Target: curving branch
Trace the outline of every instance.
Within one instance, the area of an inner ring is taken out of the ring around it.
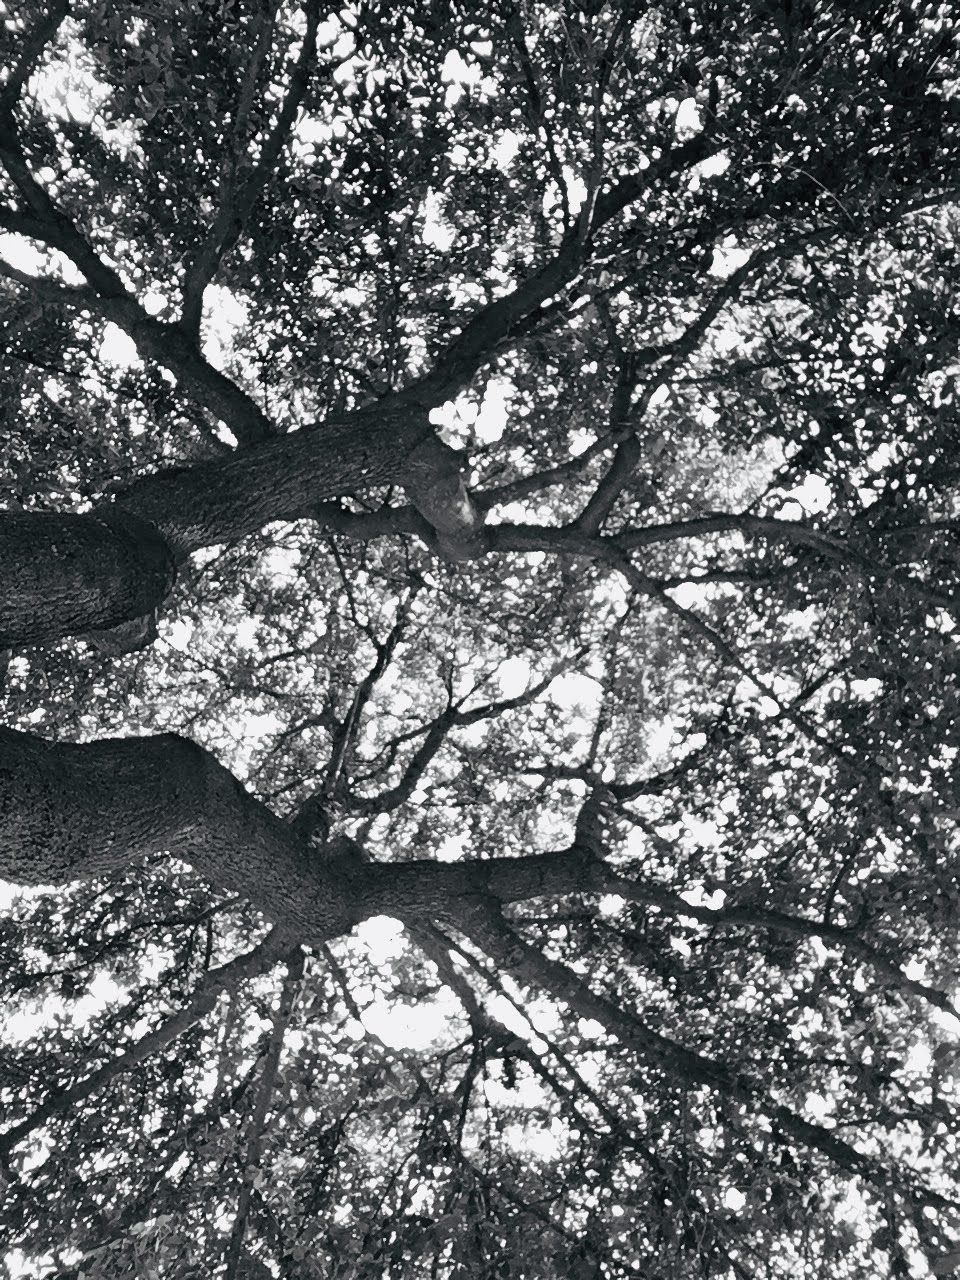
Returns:
[[[687,520],[652,525],[620,531],[610,540],[618,547],[628,550],[686,538],[697,538],[720,532],[737,532],[747,536],[767,537],[778,541],[793,542],[806,547],[834,561],[858,570],[864,577],[890,580],[914,594],[944,608],[957,608],[960,602],[953,596],[930,587],[915,577],[894,566],[888,566],[867,556],[848,540],[810,527],[802,522],[747,514],[718,512]],[[899,530],[884,531],[884,536],[894,536]]]
[[[48,44],[52,41],[70,10],[70,0],[51,0],[50,8],[32,31],[28,32],[22,44],[20,54],[13,67],[9,69],[7,78],[0,92],[0,119],[18,103],[25,84],[36,68]]]
[[[372,797],[356,796],[344,788],[339,794],[342,801],[351,812],[367,816],[393,811],[409,799],[426,770],[452,730],[469,727],[480,722],[529,705],[545,692],[554,679],[569,665],[569,661],[561,661],[550,668],[547,674],[520,694],[465,710],[461,704],[450,703],[426,728],[426,736],[423,743],[414,752],[397,784]]]
[[[756,1068],[736,1069],[683,1046],[655,1030],[611,999],[596,994],[573,972],[531,946],[510,928],[495,903],[476,899],[451,923],[485,953],[494,963],[526,985],[532,985],[550,992],[580,1016],[594,1019],[640,1057],[653,1063],[678,1085],[692,1087],[705,1086],[738,1103],[753,1107],[774,1125],[774,1131],[817,1151],[846,1172],[858,1175],[879,1189],[888,1190],[891,1171],[831,1130],[807,1120],[769,1094],[763,1083],[763,1073]],[[955,1208],[953,1202],[929,1188],[908,1186],[903,1188],[912,1201],[942,1208]]]
[[[869,965],[896,990],[915,996],[953,1017],[960,1017],[960,1011],[945,991],[909,978],[901,967],[881,949],[866,942],[855,929],[831,924],[824,920],[811,920],[759,905],[734,905],[716,908],[693,905],[674,891],[648,881],[644,882],[611,873],[607,879],[608,891],[636,903],[655,907],[669,916],[685,916],[717,930],[740,927],[773,932],[803,940],[818,939],[833,943]]]

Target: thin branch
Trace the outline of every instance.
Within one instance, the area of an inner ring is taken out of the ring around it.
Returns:
[[[347,759],[353,750],[363,713],[376,686],[387,670],[409,621],[410,609],[423,584],[422,580],[415,583],[404,601],[399,605],[395,621],[384,641],[379,643],[371,636],[376,652],[375,661],[363,678],[355,691],[346,715],[333,727],[330,756],[321,791],[303,804],[295,821],[298,830],[302,829],[302,824],[309,820],[306,816],[336,793]]]
[[[0,260],[0,275],[26,288],[36,297],[48,302],[83,307],[89,307],[96,302],[97,294],[87,286],[68,285],[53,277],[33,275]]]
[[[308,0],[306,7],[306,29],[286,94],[273,127],[261,146],[258,161],[251,166],[245,180],[240,180],[245,166],[238,153],[243,144],[242,135],[251,106],[253,93],[261,65],[269,50],[275,18],[275,10],[262,26],[255,51],[248,66],[240,97],[234,129],[234,148],[224,159],[218,213],[199,248],[184,285],[181,324],[189,334],[197,332],[200,322],[204,289],[213,277],[220,262],[238,241],[256,204],[276,166],[306,92],[316,54],[316,40],[320,16],[320,0]]]
[[[608,890],[631,901],[653,906],[671,916],[687,916],[716,929],[739,927],[767,930],[802,939],[817,938],[834,943],[867,963],[897,989],[918,997],[944,1012],[960,1018],[960,1011],[945,992],[907,977],[903,969],[880,950],[863,940],[855,930],[831,924],[826,921],[809,920],[777,910],[758,906],[734,906],[715,908],[693,905],[671,889],[648,882],[641,882],[611,873],[608,880]]]
[[[482,510],[488,510],[492,507],[523,499],[546,488],[550,488],[578,475],[585,470],[596,457],[608,451],[612,443],[610,435],[604,433],[582,453],[558,465],[473,494],[474,503]]]
[[[289,954],[286,973],[251,1116],[249,1120],[241,1183],[231,1236],[225,1254],[225,1280],[236,1280],[238,1273],[254,1181],[259,1170],[266,1119],[274,1091],[285,1037],[294,1009],[305,966],[305,953],[298,945]]]
[[[167,324],[149,315],[132,293],[127,290],[119,274],[100,257],[83,236],[75,223],[62,211],[31,173],[11,114],[0,115],[0,161],[29,211],[30,233],[47,245],[62,252],[88,280],[90,287],[84,294],[56,293],[57,299],[78,301],[119,326],[134,341],[141,355],[153,359],[171,371],[199,401],[232,430],[242,444],[254,443],[274,435],[274,426],[249,395],[230,379],[207,362],[197,345],[178,326]],[[19,274],[17,281],[42,295],[47,291],[50,282]]]
[[[7,1128],[0,1136],[0,1161],[6,1163],[10,1152],[35,1130],[56,1114],[75,1106],[109,1085],[114,1079],[129,1072],[176,1040],[210,1013],[223,992],[234,990],[240,982],[260,974],[273,965],[290,946],[290,939],[280,930],[274,927],[256,947],[217,969],[208,971],[190,999],[180,1010],[88,1076],[67,1087],[53,1092],[25,1119]]]
[[[624,530],[611,540],[625,551],[678,539],[701,537],[712,533],[729,531],[799,543],[835,561],[855,568],[868,578],[874,577],[890,580],[942,608],[957,608],[960,603],[955,596],[937,591],[896,567],[890,567],[872,559],[844,540],[811,528],[801,522],[739,513],[713,513],[693,519]]]
[[[597,995],[569,969],[546,956],[517,936],[491,901],[467,903],[449,922],[468,936],[492,961],[521,981],[545,989],[581,1016],[594,1019],[641,1057],[654,1063],[681,1086],[707,1086],[734,1101],[755,1105],[786,1136],[820,1152],[840,1168],[860,1176],[880,1189],[889,1186],[889,1172],[873,1159],[837,1136],[836,1132],[807,1120],[770,1096],[758,1078],[678,1044],[606,997]],[[910,1191],[911,1197],[939,1207],[953,1207],[952,1202],[927,1188]]]
[[[527,91],[528,107],[527,115],[535,131],[542,131],[546,147],[548,167],[558,191],[562,211],[564,228],[569,229],[571,218],[569,198],[552,130],[543,109],[542,96],[531,60],[521,13],[512,4],[507,14],[506,31],[517,52]]]
[[[507,1048],[526,1063],[557,1097],[561,1105],[585,1131],[592,1131],[596,1124],[586,1118],[577,1105],[577,1098],[585,1096],[618,1140],[639,1154],[662,1185],[669,1186],[678,1199],[691,1198],[706,1223],[712,1214],[685,1182],[682,1169],[673,1162],[660,1157],[643,1138],[632,1123],[623,1119],[578,1070],[573,1061],[542,1028],[534,1028],[538,1037],[546,1043],[551,1054],[574,1083],[572,1088],[562,1082],[527,1041],[518,1037],[486,1009],[478,1006],[478,1013],[488,1036],[501,1051]],[[477,997],[450,960],[449,950],[456,950],[478,974],[529,1023],[529,1013],[504,985],[499,974],[433,926],[430,944],[434,950],[442,952],[447,964],[462,986],[466,986],[475,1001]],[[746,1274],[733,1259],[726,1255],[739,1276]],[[417,934],[412,933],[420,945],[425,944]]]
[[[508,711],[519,709],[530,704],[544,693],[552,681],[568,667],[572,658],[553,664],[545,676],[518,695],[488,703],[464,711],[461,705],[448,705],[430,724],[424,741],[413,754],[398,784],[372,797],[355,796],[343,790],[338,796],[352,812],[368,815],[390,812],[405,803],[415,789],[425,771],[440,749],[452,729],[469,727],[486,719],[495,718]]]
[[[582,240],[575,226],[566,233],[554,255],[508,294],[485,305],[464,324],[461,331],[438,357],[432,372],[410,386],[398,399],[420,403],[440,404],[462,387],[524,320],[548,299],[573,282],[590,252],[591,240]],[[647,191],[656,182],[679,174],[706,157],[710,151],[701,134],[694,139],[668,151],[641,173],[621,181],[612,191],[598,197],[594,210],[594,229],[598,229]]]

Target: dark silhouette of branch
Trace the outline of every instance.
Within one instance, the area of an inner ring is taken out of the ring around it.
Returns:
[[[54,37],[70,10],[70,0],[52,0],[48,12],[26,36],[23,40],[19,57],[13,67],[9,69],[6,81],[0,91],[0,119],[16,105],[27,81],[34,71],[46,47]]]
[[[150,316],[126,288],[119,274],[98,255],[68,216],[56,204],[32,174],[22,149],[12,113],[0,114],[0,162],[27,208],[26,216],[7,215],[4,220],[15,225],[20,220],[20,230],[61,251],[86,278],[90,288],[80,292],[67,292],[58,284],[59,293],[50,294],[50,280],[20,274],[13,277],[30,290],[90,309],[118,325],[132,338],[142,356],[153,359],[174,373],[192,394],[231,429],[241,443],[249,444],[274,434],[272,424],[249,395],[205,360],[196,342],[175,325],[165,323]],[[4,266],[4,274],[12,274],[14,269]]]
[[[269,50],[276,14],[273,9],[268,19],[262,19],[258,42],[246,70],[233,129],[232,149],[225,154],[221,173],[218,212],[198,250],[184,283],[181,324],[188,333],[195,334],[199,328],[204,290],[215,274],[220,261],[237,243],[259,198],[276,169],[279,158],[305,96],[316,59],[316,40],[320,17],[320,0],[307,0],[305,32],[283,101],[272,128],[260,145],[258,158],[254,164],[246,163],[241,153],[246,147],[244,133],[258,76]]]
[[[450,922],[461,931],[497,965],[521,981],[548,991],[582,1017],[594,1019],[642,1058],[653,1063],[678,1084],[693,1087],[705,1085],[731,1100],[754,1107],[771,1121],[784,1138],[816,1150],[846,1172],[858,1175],[883,1190],[891,1183],[888,1169],[838,1136],[836,1132],[809,1121],[772,1097],[764,1086],[761,1073],[751,1074],[750,1069],[733,1069],[694,1050],[688,1049],[652,1028],[618,1004],[592,991],[577,975],[521,939],[509,926],[495,904],[477,899]],[[929,1188],[908,1188],[911,1199],[943,1208],[954,1207],[953,1202]]]
[[[238,1273],[254,1182],[259,1166],[266,1122],[276,1083],[281,1054],[304,972],[305,958],[302,948],[296,946],[287,960],[287,971],[281,990],[280,999],[256,1091],[253,1111],[248,1123],[247,1140],[243,1158],[241,1181],[231,1234],[225,1253],[225,1280],[236,1280]]]
[[[274,927],[256,947],[222,966],[207,972],[191,997],[177,1012],[92,1073],[71,1085],[55,1090],[26,1118],[10,1126],[0,1134],[0,1162],[7,1163],[11,1152],[33,1132],[53,1116],[72,1108],[106,1087],[116,1078],[132,1071],[149,1058],[160,1052],[211,1013],[222,994],[233,990],[244,980],[259,975],[275,964],[290,947],[290,941],[280,929]]]

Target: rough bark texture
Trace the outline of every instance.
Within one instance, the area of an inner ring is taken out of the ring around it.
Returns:
[[[459,474],[459,456],[436,439],[423,411],[407,405],[393,412],[366,410],[339,421],[263,441],[233,455],[192,466],[161,471],[133,482],[108,505],[89,514],[0,513],[0,647],[16,647],[78,634],[111,632],[93,639],[108,653],[139,647],[153,639],[152,618],[173,585],[175,565],[197,549],[243,537],[272,522],[315,516],[322,501],[387,485],[408,482],[436,532],[439,549],[454,558],[477,554],[483,517],[473,507]]]
[[[364,411],[348,418],[271,439],[221,458],[186,468],[166,470],[136,481],[116,498],[120,507],[157,526],[179,560],[201,547],[243,537],[274,521],[308,517],[320,501],[403,481],[411,452],[433,431],[423,414],[408,411],[398,414]]]
[[[152,854],[167,851],[187,862],[212,882],[251,897],[275,920],[304,930],[308,923],[339,932],[348,922],[328,919],[328,889],[318,892],[318,879],[311,874],[307,850],[284,823],[253,797],[208,753],[185,738],[170,734],[138,739],[108,739],[86,744],[54,744],[5,728],[0,731],[0,876],[21,883],[60,883],[118,872]]]
[[[168,851],[219,887],[247,896],[272,920],[305,943],[314,945],[345,932],[371,914],[390,914],[402,919],[455,918],[463,902],[487,894],[501,902],[603,888],[605,872],[588,853],[577,847],[548,855],[456,864],[425,861],[376,865],[359,859],[325,858],[294,825],[282,821],[253,796],[205,750],[177,735],[105,740],[84,744],[54,744],[17,731],[0,728],[0,877],[21,884],[56,884],[118,872],[152,854]]]
[[[174,582],[175,566],[170,548],[151,525],[123,511],[109,509],[86,515],[37,513],[3,513],[0,517],[0,648],[27,645],[81,632],[103,631],[150,614],[163,600]]]
[[[438,549],[451,560],[471,560],[486,549],[483,539],[484,514],[474,503],[467,489],[461,468],[464,457],[431,434],[410,456],[406,474],[406,489],[414,506],[429,522],[436,533]]]

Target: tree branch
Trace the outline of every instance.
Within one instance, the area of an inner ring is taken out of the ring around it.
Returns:
[[[554,256],[505,296],[487,304],[465,322],[460,332],[437,358],[432,372],[410,386],[401,396],[431,407],[443,403],[463,387],[503,342],[510,338],[515,328],[539,306],[575,279],[591,250],[593,234],[658,181],[678,174],[705,158],[710,151],[701,135],[665,153],[641,173],[624,180],[595,201],[592,236],[583,239],[575,226],[565,233]]]
[[[275,926],[256,947],[216,969],[209,970],[185,1005],[151,1031],[87,1076],[71,1085],[51,1091],[45,1100],[24,1119],[6,1128],[0,1135],[0,1163],[6,1164],[10,1154],[24,1139],[58,1113],[72,1108],[106,1087],[116,1078],[133,1070],[152,1056],[160,1052],[211,1013],[221,995],[234,990],[242,982],[267,970],[290,948],[290,939]]]
[[[27,81],[34,71],[48,43],[53,39],[70,10],[70,0],[53,0],[47,13],[24,39],[19,58],[9,72],[5,83],[0,91],[0,118],[15,106]]]
[[[204,359],[197,344],[176,325],[167,324],[150,316],[126,288],[119,274],[96,253],[70,218],[55,203],[31,173],[21,146],[12,114],[0,114],[0,162],[31,213],[4,215],[5,222],[20,222],[25,233],[62,252],[89,281],[90,291],[60,296],[88,307],[119,326],[134,341],[140,354],[168,368],[198,400],[230,428],[242,444],[250,444],[275,434],[273,425],[248,394]],[[20,277],[19,283],[42,292],[49,282],[31,277]]]
[[[955,597],[929,587],[914,577],[895,567],[889,567],[868,557],[846,541],[810,528],[801,522],[735,513],[717,513],[693,519],[625,530],[616,534],[612,542],[623,549],[628,550],[677,539],[699,537],[718,532],[734,531],[744,534],[800,543],[834,561],[856,568],[867,577],[877,577],[890,580],[940,607],[956,608],[960,602]]]
[[[320,17],[320,0],[309,0],[306,4],[306,29],[285,96],[273,128],[261,145],[259,157],[244,181],[239,180],[245,166],[238,154],[243,145],[242,132],[248,115],[260,65],[268,52],[275,16],[264,22],[258,43],[247,69],[234,128],[234,150],[224,158],[218,213],[198,250],[184,283],[181,324],[188,333],[194,334],[199,330],[204,290],[213,277],[221,260],[236,244],[277,163],[307,89],[316,52],[316,40]]]
[[[631,428],[629,419],[633,392],[636,385],[636,370],[634,362],[627,353],[620,353],[618,378],[612,399],[609,418],[610,434],[620,439],[614,459],[581,514],[573,523],[574,529],[588,537],[597,534],[632,475],[642,455],[642,447],[636,434]]]
[[[591,991],[573,972],[523,941],[506,923],[495,904],[480,899],[463,905],[458,918],[449,920],[500,967],[524,983],[545,989],[582,1017],[594,1019],[639,1056],[655,1064],[678,1084],[693,1087],[704,1085],[737,1102],[750,1104],[766,1115],[785,1136],[819,1152],[846,1172],[860,1175],[875,1186],[886,1190],[889,1184],[889,1171],[839,1137],[834,1131],[808,1121],[770,1096],[761,1084],[762,1074],[749,1075],[680,1045],[644,1024],[620,1005]],[[929,1204],[952,1208],[952,1202],[927,1188],[909,1193]]]
[[[802,939],[817,938],[834,943],[867,963],[894,987],[918,997],[947,1014],[960,1018],[960,1010],[945,992],[907,977],[903,969],[880,950],[863,940],[854,929],[833,925],[825,921],[808,920],[781,911],[760,906],[734,906],[714,908],[693,905],[672,890],[649,882],[641,882],[610,872],[608,879],[608,891],[631,901],[654,906],[669,915],[690,917],[712,928],[721,929],[736,927],[767,930]]]
[[[269,1106],[273,1095],[285,1037],[304,973],[305,957],[302,948],[296,946],[287,961],[287,972],[282,986],[278,1010],[275,1016],[256,1094],[253,1111],[248,1123],[248,1134],[242,1169],[241,1182],[232,1230],[225,1254],[225,1280],[236,1280],[255,1178],[259,1171],[264,1130]]]

